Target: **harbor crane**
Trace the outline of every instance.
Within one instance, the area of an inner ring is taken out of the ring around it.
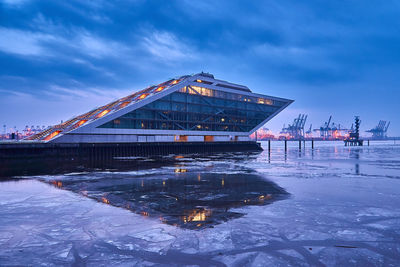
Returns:
[[[292,124],[288,124],[288,126],[287,127],[283,126],[281,133],[282,134],[286,134],[288,135],[290,139],[304,139],[305,131],[304,133],[304,128],[308,115],[302,114],[298,114],[300,115],[296,118],[294,120]]]
[[[377,139],[383,139],[387,138],[387,131],[390,125],[390,120],[389,122],[382,120],[380,120],[377,126],[371,129],[366,131],[367,132],[372,133],[372,138]]]
[[[320,128],[314,129],[314,131],[319,132],[321,138],[325,140],[333,139],[335,140],[344,138],[345,135],[349,133],[350,129],[343,128],[341,124],[335,124],[332,120],[332,115],[331,115],[328,120],[328,121],[323,124]]]

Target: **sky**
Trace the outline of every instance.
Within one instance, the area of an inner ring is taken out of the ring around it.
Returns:
[[[197,73],[202,71],[212,73],[216,78],[248,86],[253,92],[292,99],[294,103],[268,123],[267,127],[277,132],[301,113],[308,114],[306,128],[318,128],[332,115],[335,122],[350,128],[355,115],[361,116],[361,131],[373,128],[380,119],[392,121],[387,134],[400,137],[400,2],[396,0],[342,1],[317,0],[305,1],[272,0],[268,1],[208,0],[155,1],[147,0],[117,1],[62,1],[0,0],[0,124],[22,129],[27,125],[53,125],[133,92],[178,76]]]

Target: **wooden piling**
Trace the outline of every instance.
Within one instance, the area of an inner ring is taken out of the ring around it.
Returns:
[[[268,140],[268,151],[270,154],[271,148],[271,140]]]
[[[285,150],[285,154],[287,151],[287,141],[286,137],[284,142]]]

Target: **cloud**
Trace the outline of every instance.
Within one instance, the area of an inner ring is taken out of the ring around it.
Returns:
[[[75,49],[86,55],[98,58],[110,56],[115,56],[119,55],[127,50],[126,46],[117,42],[103,39],[90,33],[86,31],[78,31],[75,36],[75,41],[72,45]]]
[[[311,53],[312,52],[302,47],[290,46],[277,46],[266,43],[262,43],[264,44],[258,44],[251,48],[256,52],[256,53],[262,56],[275,57],[292,57],[303,56]]]
[[[0,0],[0,3],[3,3],[8,6],[13,7],[20,7],[24,4],[30,1],[31,0]]]
[[[69,50],[76,54],[95,58],[114,57],[126,52],[129,49],[124,45],[114,41],[105,39],[95,35],[83,29],[74,29],[71,31],[63,30],[62,27],[49,23],[49,27],[47,32],[33,32],[31,31],[0,27],[0,50],[6,53],[15,54],[25,56],[42,56],[46,57],[53,56],[63,56],[66,50]]]
[[[196,58],[196,54],[194,50],[189,46],[185,44],[183,40],[179,40],[173,33],[163,31],[165,32],[154,31],[150,35],[143,37],[142,42],[142,47],[152,55],[157,58],[163,61],[178,61],[188,59],[192,59]]]
[[[43,42],[53,41],[56,39],[52,36],[47,34],[19,30],[0,27],[0,33],[1,39],[0,46],[0,50],[7,53],[18,54],[16,55],[32,56],[45,55],[45,50],[43,46]]]

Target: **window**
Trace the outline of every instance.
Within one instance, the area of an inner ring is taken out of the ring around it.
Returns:
[[[136,129],[186,130],[191,131],[226,131],[245,132],[249,131],[258,125],[279,108],[279,106],[270,105],[272,101],[264,98],[247,96],[238,94],[228,93],[197,86],[188,86],[142,107],[104,124],[98,127],[103,128]],[[274,101],[275,105],[285,103],[277,101]]]

